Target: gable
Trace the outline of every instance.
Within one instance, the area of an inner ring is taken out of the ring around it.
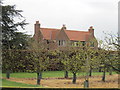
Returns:
[[[39,40],[43,39],[43,35],[39,29],[37,32],[38,33],[35,33],[33,37],[37,40]]]
[[[69,40],[69,38],[65,32],[65,30],[61,30],[57,35],[56,40]]]

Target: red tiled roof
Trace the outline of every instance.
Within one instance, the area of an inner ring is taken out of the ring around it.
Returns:
[[[80,31],[68,30],[64,30],[70,40],[77,41],[87,41],[90,35],[89,31]],[[51,39],[54,40],[56,39],[56,35],[60,32],[61,29],[57,29],[47,28],[40,28],[41,33],[42,32],[44,39],[51,40]]]
[[[60,30],[61,29],[57,29],[47,28],[40,28],[41,33],[42,32],[44,39],[52,40],[50,39],[54,40],[56,37],[56,36]]]
[[[69,30],[65,30],[66,33],[70,40],[79,41],[86,41],[89,36],[89,32],[88,31],[84,32],[86,31],[77,31]]]
[[[88,41],[90,37],[90,33],[88,33],[87,35],[86,33],[86,37],[85,41]]]

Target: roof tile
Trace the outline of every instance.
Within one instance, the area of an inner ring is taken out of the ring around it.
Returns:
[[[77,41],[87,41],[90,36],[90,35],[89,31],[80,31],[68,30],[64,30],[67,35],[68,36],[70,40]],[[51,40],[55,40],[56,39],[56,35],[59,33],[61,29],[57,29],[47,28],[40,28],[41,33],[42,32],[44,39]]]
[[[57,29],[45,28],[40,28],[41,33],[42,32],[44,39],[52,40],[50,39],[54,40],[55,39],[57,34],[60,30],[61,29]]]

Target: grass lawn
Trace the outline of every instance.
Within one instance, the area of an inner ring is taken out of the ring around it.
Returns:
[[[2,87],[21,87],[26,88],[30,87],[28,88],[37,87],[41,87],[43,86],[33,85],[21,83],[10,81],[3,79],[2,80]]]
[[[42,77],[44,78],[53,77],[64,77],[64,71],[46,71],[42,73]],[[20,72],[22,73],[12,73],[11,72],[10,77],[19,78],[36,78],[37,74],[35,73],[24,73]],[[92,75],[103,75],[103,72],[93,72]],[[81,72],[77,73],[77,76],[85,76],[85,73]],[[72,73],[70,71],[69,73],[69,77],[72,77]],[[6,74],[4,73],[2,73],[2,77],[6,77]],[[108,71],[106,74],[107,75],[109,75]],[[116,74],[114,71],[113,74]]]

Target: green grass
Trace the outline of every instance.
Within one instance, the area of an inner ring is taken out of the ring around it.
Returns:
[[[21,83],[10,81],[3,79],[2,80],[2,87],[22,87],[29,88],[27,87],[32,88],[36,88],[34,87],[38,88],[36,87],[41,87],[43,86],[33,85]]]
[[[42,77],[44,78],[53,77],[64,77],[64,71],[46,71],[42,73]],[[35,73],[12,73],[11,72],[10,77],[19,78],[36,78],[37,74]],[[78,75],[76,76],[85,76],[86,74],[87,73],[80,72],[76,74]],[[93,72],[92,75],[101,75],[104,73],[102,72]],[[69,77],[72,77],[72,73],[70,71],[69,73]],[[2,73],[2,77],[6,77],[6,74],[4,73]],[[108,71],[106,74],[107,75],[109,75]],[[114,71],[113,74],[116,74]]]

